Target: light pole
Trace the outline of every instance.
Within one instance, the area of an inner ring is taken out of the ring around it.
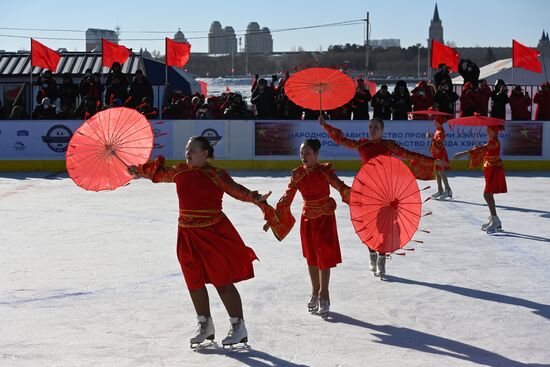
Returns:
[[[364,41],[365,49],[365,81],[369,80],[368,79],[369,59],[369,36],[370,28],[369,30],[370,25],[369,20],[369,12],[367,12],[366,22],[365,27],[365,43]]]
[[[231,45],[231,75],[233,78],[234,74],[234,55],[233,42]]]
[[[241,55],[240,57],[239,55],[239,60],[242,60],[242,39],[241,35],[238,39],[238,43],[239,47],[238,46],[238,51]]]
[[[416,44],[417,50],[417,78],[420,78],[420,48],[421,44],[419,43]]]

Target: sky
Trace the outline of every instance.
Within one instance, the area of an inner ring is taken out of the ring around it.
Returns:
[[[371,39],[397,38],[401,40],[401,47],[407,47],[420,43],[425,45],[436,1],[430,0],[394,0],[376,1],[368,0],[328,1],[293,0],[265,1],[218,0],[200,1],[151,0],[115,1],[97,0],[90,2],[60,0],[51,2],[24,0],[2,2],[0,16],[0,50],[12,51],[30,48],[30,36],[52,48],[65,48],[70,51],[85,49],[84,33],[87,28],[115,29],[118,24],[120,28],[120,43],[135,50],[142,48],[164,51],[164,37],[173,37],[179,27],[192,45],[192,52],[208,52],[207,34],[212,21],[221,21],[222,27],[231,26],[239,33],[243,33],[249,22],[254,21],[272,30],[333,23],[354,20],[365,19],[368,11],[371,24]],[[550,31],[550,0],[441,0],[437,2],[443,25],[445,42],[452,41],[459,47],[491,46],[496,47],[511,47],[511,40],[515,39],[526,45],[534,47],[540,38],[543,30]],[[291,51],[301,47],[305,50],[326,50],[329,45],[351,43],[363,44],[365,36],[365,26],[362,22],[354,25],[325,27],[273,33],[274,51]],[[31,28],[44,30],[15,30],[6,28]],[[43,37],[63,38],[61,40],[47,39]],[[145,31],[161,33],[136,33]]]

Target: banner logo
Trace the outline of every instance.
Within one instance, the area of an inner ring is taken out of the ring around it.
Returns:
[[[55,125],[50,128],[47,132],[45,136],[42,136],[42,141],[47,144],[48,147],[55,152],[59,153],[63,153],[67,150],[69,142],[72,136],[72,132],[67,126],[63,125]]]

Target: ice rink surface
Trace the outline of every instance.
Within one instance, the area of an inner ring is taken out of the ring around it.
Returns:
[[[331,272],[331,317],[325,321],[306,312],[310,289],[306,265],[301,253],[298,224],[281,244],[269,233],[263,233],[261,213],[254,205],[225,196],[223,209],[245,241],[257,254],[261,262],[255,262],[256,278],[237,284],[243,302],[251,349],[246,351],[225,351],[221,347],[192,351],[188,341],[196,330],[196,318],[175,253],[178,208],[175,186],[140,179],[112,192],[85,192],[63,174],[29,173],[3,173],[0,178],[0,366],[426,366],[550,366],[550,173],[508,174],[508,194],[496,195],[497,207],[505,232],[488,235],[479,229],[489,214],[482,197],[484,182],[481,171],[451,174],[450,181],[456,199],[446,202],[428,201],[422,210],[434,213],[422,219],[420,228],[431,230],[430,234],[417,233],[416,239],[426,241],[405,256],[395,256],[387,262],[387,281],[381,281],[368,271],[368,251],[353,231],[347,205],[339,202],[337,217],[343,263]],[[276,202],[287,186],[289,173],[259,172],[232,172],[236,181],[255,191],[274,191],[269,203]],[[214,288],[208,286],[218,343],[229,330],[229,319]],[[299,222],[302,200],[297,194],[292,210]],[[343,172],[340,176],[350,185],[354,172]],[[424,197],[433,192],[434,182],[420,182],[421,188],[431,184],[433,188],[422,193]]]

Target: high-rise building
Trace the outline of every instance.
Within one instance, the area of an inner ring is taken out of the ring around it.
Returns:
[[[219,21],[214,21],[211,25],[208,37],[208,52],[211,54],[233,54],[237,52],[237,40],[235,32],[233,27],[227,26],[224,29]]]
[[[102,52],[102,44],[101,42],[102,38],[114,43],[118,44],[118,36],[116,32],[111,30],[99,29],[90,28],[86,30],[86,52],[93,52],[91,51]]]
[[[236,54],[237,52],[237,40],[235,32],[233,28],[234,27],[226,26],[224,29],[224,38],[225,36],[224,49],[227,50],[223,53],[232,54]]]
[[[273,40],[269,28],[265,27],[261,28],[257,22],[252,22],[248,24],[245,36],[245,48],[248,53],[273,53]]]

